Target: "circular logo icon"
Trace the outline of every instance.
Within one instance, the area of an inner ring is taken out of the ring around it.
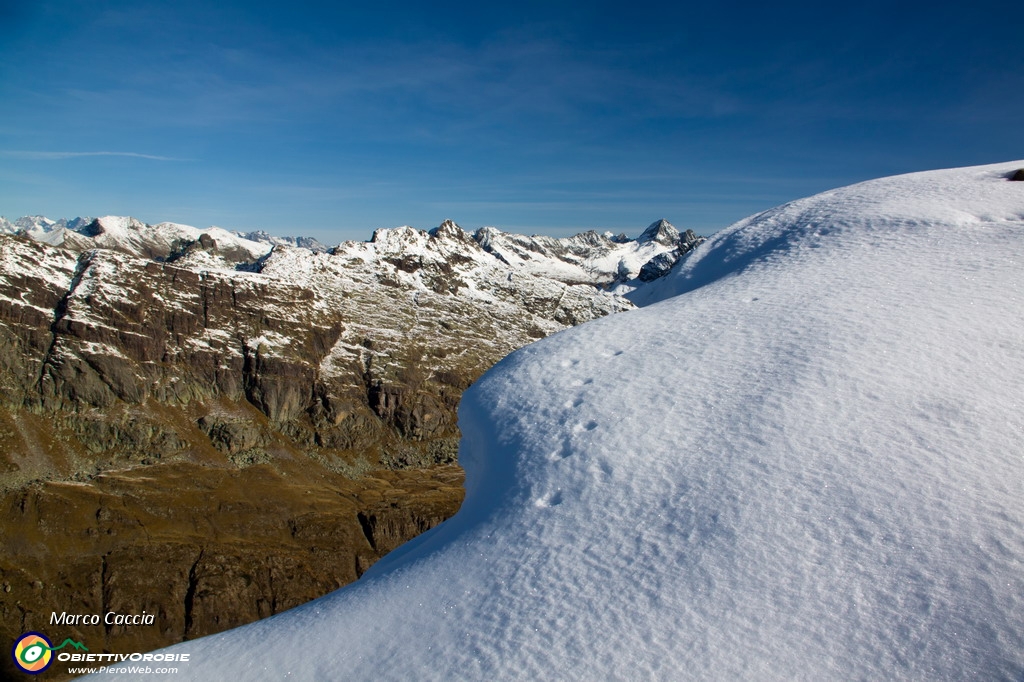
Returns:
[[[12,658],[19,669],[30,674],[39,674],[49,667],[53,660],[52,644],[48,638],[39,632],[29,632],[24,634],[16,641],[12,650]]]

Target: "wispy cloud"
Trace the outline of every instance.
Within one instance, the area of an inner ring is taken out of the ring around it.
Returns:
[[[8,158],[27,160],[59,160],[86,157],[125,157],[161,161],[184,161],[188,159],[130,152],[100,151],[84,152],[56,151],[0,150],[0,156]]]

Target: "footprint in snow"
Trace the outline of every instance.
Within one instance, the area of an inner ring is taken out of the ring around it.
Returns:
[[[549,454],[549,461],[559,461],[565,459],[574,454],[568,439],[566,439],[561,446]]]
[[[557,490],[547,494],[539,498],[535,501],[535,506],[544,508],[556,506],[562,503],[563,496],[561,490]]]

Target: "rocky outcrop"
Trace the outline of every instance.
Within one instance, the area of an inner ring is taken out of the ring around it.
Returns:
[[[649,282],[662,277],[667,274],[678,261],[680,257],[677,251],[674,250],[660,254],[644,264],[637,277],[643,282]]]
[[[653,281],[668,274],[678,261],[704,241],[704,238],[698,236],[690,229],[681,234],[666,221],[662,220],[650,226],[644,234],[651,240],[673,247],[671,250],[661,253],[645,263],[638,274],[638,279],[644,283]]]

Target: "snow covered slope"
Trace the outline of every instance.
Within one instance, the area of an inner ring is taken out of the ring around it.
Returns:
[[[1024,348],[1024,184],[1006,180],[1021,163],[899,176],[835,190],[752,217],[711,238],[658,286],[655,305],[587,323],[524,348],[501,362],[465,394],[460,413],[468,497],[458,516],[389,555],[353,586],[271,619],[170,649],[192,655],[181,667],[191,679],[740,679],[1021,679],[1024,674]]]

